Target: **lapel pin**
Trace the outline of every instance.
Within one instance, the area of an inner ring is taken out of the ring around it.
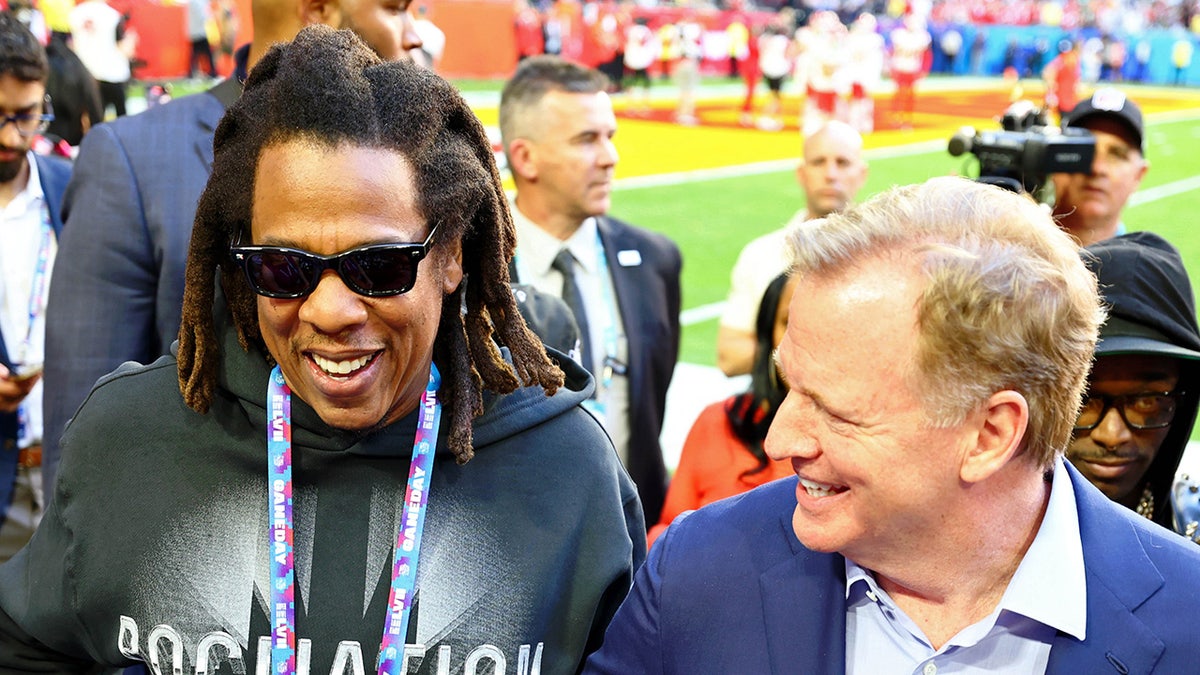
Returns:
[[[638,250],[622,250],[617,252],[617,262],[623,267],[631,267],[640,266],[642,262],[642,258]]]

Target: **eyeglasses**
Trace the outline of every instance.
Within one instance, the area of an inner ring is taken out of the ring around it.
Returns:
[[[402,243],[369,245],[356,248],[331,256],[324,256],[292,248],[265,246],[231,246],[231,256],[244,270],[248,283],[254,292],[265,297],[280,299],[298,299],[310,294],[317,288],[323,271],[333,269],[351,290],[368,297],[383,297],[404,294],[413,288],[417,277],[418,263],[427,256],[432,238],[437,229],[435,224],[424,243]]]
[[[32,137],[46,130],[50,122],[55,119],[49,96],[45,96],[43,103],[43,112],[37,113],[29,111],[6,115],[0,115],[0,131],[11,122],[21,137]]]
[[[1134,430],[1161,429],[1170,425],[1176,411],[1178,400],[1186,394],[1182,391],[1175,392],[1130,394],[1117,396],[1089,394],[1084,403],[1074,427],[1074,431],[1085,431],[1093,429],[1102,421],[1110,408],[1116,409],[1128,427]]]

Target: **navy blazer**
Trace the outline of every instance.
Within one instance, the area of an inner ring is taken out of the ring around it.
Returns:
[[[63,203],[63,218],[69,226],[59,244],[47,315],[46,399],[43,480],[48,499],[51,495],[59,459],[59,436],[98,379],[126,361],[149,363],[167,352],[177,337],[181,320],[185,269],[195,211],[213,164],[213,133],[229,102],[240,92],[240,84],[232,78],[203,93],[182,98],[93,128],[84,138]]]
[[[63,222],[60,210],[65,190],[72,172],[72,164],[61,158],[35,155],[40,184],[48,207],[51,224],[56,237],[60,239],[63,228]],[[19,450],[17,446],[17,414],[13,413],[0,413],[0,442],[3,446],[0,452],[0,523],[3,523],[12,500],[18,461]],[[0,360],[8,369],[13,365],[7,351],[3,337],[0,334]],[[43,384],[44,393],[50,390]]]
[[[634,587],[609,626],[602,649],[591,657],[584,672],[645,675],[675,673],[770,673],[843,674],[845,666],[845,580],[843,556],[810,552],[797,541],[791,525],[797,478],[787,478],[711,505],[676,520],[655,545],[636,576]],[[1085,641],[1061,633],[1054,639],[1046,672],[1050,675],[1113,673],[1194,673],[1200,663],[1200,645],[1193,616],[1200,605],[1200,547],[1112,502],[1067,465],[1076,496],[1086,572],[1087,605]]]
[[[663,235],[606,216],[596,219],[613,283],[629,349],[628,377],[629,383],[629,452],[625,466],[637,487],[647,524],[656,523],[667,495],[667,468],[662,456],[662,446],[659,442],[667,403],[667,393],[679,354],[679,314],[680,304],[679,275],[684,265],[676,244]]]

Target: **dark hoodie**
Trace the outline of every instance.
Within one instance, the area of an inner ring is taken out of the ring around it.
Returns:
[[[269,369],[261,353],[242,351],[232,330],[224,327],[218,391],[208,415],[187,409],[178,391],[175,358],[166,356],[150,366],[125,366],[99,383],[63,435],[64,460],[53,503],[30,545],[0,571],[0,672],[94,672],[90,665],[124,666],[143,660],[157,664],[152,672],[261,673],[269,642],[268,502],[265,400]],[[599,642],[645,553],[644,527],[636,492],[600,425],[579,405],[592,391],[593,381],[580,367],[560,356],[568,382],[551,398],[535,387],[488,399],[474,427],[475,458],[460,467],[446,448],[444,422],[434,465],[408,643],[422,645],[408,672],[492,672],[551,673],[574,673]],[[330,428],[299,397],[292,397],[298,657],[311,661],[307,673],[374,672],[388,599],[392,552],[414,435],[416,412],[374,433],[353,433]]]
[[[1200,330],[1197,324],[1195,303],[1191,284],[1179,252],[1163,238],[1150,232],[1135,232],[1093,244],[1084,249],[1083,260],[1098,277],[1101,293],[1111,314],[1101,330],[1101,340],[1096,349],[1097,358],[1123,354],[1156,354],[1177,358],[1185,362],[1179,386],[1187,392],[1177,411],[1169,431],[1145,476],[1154,497],[1154,521],[1169,528],[1173,525],[1169,495],[1177,468],[1190,436],[1200,400]]]

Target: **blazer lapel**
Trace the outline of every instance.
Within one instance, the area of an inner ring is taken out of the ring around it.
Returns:
[[[793,550],[792,557],[767,569],[759,578],[771,673],[785,673],[842,675],[845,671],[845,593],[844,560],[840,555],[814,553],[804,550],[792,533],[789,510],[781,519],[780,526]]]
[[[1164,579],[1148,557],[1133,525],[1113,512],[1117,508],[1083,478],[1071,465],[1067,464],[1076,496],[1086,572],[1087,598],[1086,640],[1082,642],[1061,632],[1053,643],[1047,668],[1047,675],[1104,672],[1137,673],[1150,672],[1161,656],[1165,646],[1133,611],[1164,585]]]
[[[624,268],[618,262],[618,251],[629,249],[636,249],[637,242],[624,235],[623,231],[606,218],[599,215],[596,221],[613,285],[619,312],[628,344],[629,361],[636,359],[640,352],[643,335],[639,324],[641,315],[652,310],[642,307],[641,299],[645,296],[637,291],[639,268]],[[640,378],[641,367],[630,367],[630,384],[631,392],[636,391],[632,378]]]

